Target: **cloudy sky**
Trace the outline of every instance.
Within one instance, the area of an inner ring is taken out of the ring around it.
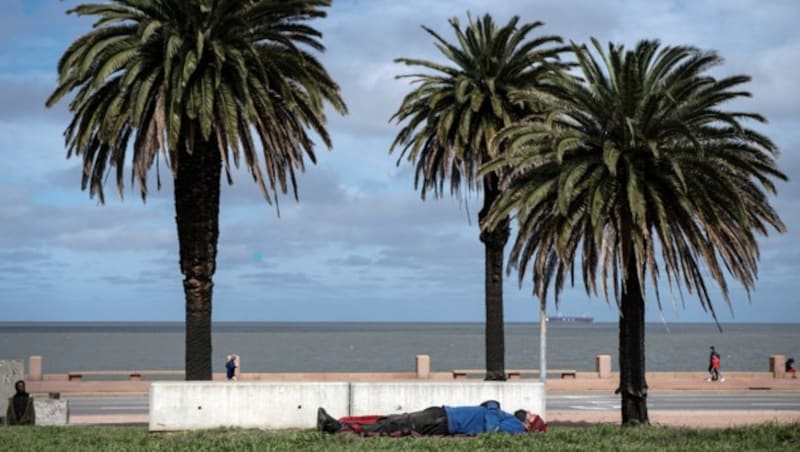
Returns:
[[[796,296],[800,291],[800,194],[795,181],[800,174],[800,101],[800,27],[800,2],[743,0],[639,1],[635,0],[507,1],[471,0],[336,0],[327,18],[313,24],[323,32],[327,50],[321,58],[341,88],[351,114],[328,117],[334,148],[329,152],[320,147],[318,165],[309,167],[299,182],[299,204],[289,196],[280,199],[280,217],[265,203],[245,171],[235,173],[233,186],[222,186],[221,230],[212,317],[218,321],[483,321],[483,249],[479,241],[476,215],[481,203],[479,193],[422,202],[413,186],[413,175],[407,163],[399,165],[387,152],[398,127],[388,121],[409,85],[393,78],[405,69],[392,61],[398,57],[441,59],[421,24],[452,38],[446,19],[489,12],[502,24],[515,14],[525,21],[544,21],[542,31],[582,43],[593,37],[632,46],[642,38],[656,38],[667,44],[689,44],[718,51],[727,61],[715,74],[747,73],[753,97],[736,107],[763,113],[771,122],[762,128],[782,149],[779,165],[790,177],[773,200],[790,232],[762,238],[759,280],[750,302],[737,286],[731,311],[719,295],[715,297],[720,322],[800,322]],[[143,202],[129,185],[120,199],[111,186],[104,206],[80,190],[80,161],[66,158],[62,134],[70,116],[63,105],[47,111],[43,102],[55,85],[57,59],[73,39],[87,31],[91,22],[64,14],[75,0],[4,0],[0,16],[0,282],[0,321],[147,320],[183,321],[184,306],[170,183]],[[667,296],[661,311],[648,299],[648,322],[710,322],[711,318],[690,294],[682,302],[678,295],[673,301]],[[597,321],[616,321],[616,308],[578,288],[564,292],[559,309],[564,315],[593,315]],[[535,321],[539,306],[527,281],[520,287],[512,273],[505,285],[506,321]],[[557,311],[549,299],[548,311]]]

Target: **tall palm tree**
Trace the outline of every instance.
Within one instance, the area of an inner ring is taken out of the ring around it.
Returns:
[[[648,277],[660,310],[659,282],[666,282],[670,290],[694,292],[703,308],[718,321],[705,279],[711,276],[731,309],[727,279],[739,280],[749,295],[756,279],[759,249],[755,233],[767,234],[769,227],[783,233],[785,225],[768,202],[767,193],[775,193],[774,179],[787,180],[774,161],[779,150],[767,137],[743,125],[744,120],[765,121],[759,114],[724,109],[726,102],[750,95],[739,86],[750,80],[744,74],[718,79],[708,74],[708,69],[721,63],[719,55],[689,47],[661,47],[658,41],[641,41],[632,51],[610,43],[607,52],[593,39],[597,57],[585,47],[574,46],[582,78],[553,77],[545,90],[520,96],[550,97],[551,113],[532,117],[501,131],[496,144],[508,148],[504,155],[481,170],[485,172],[508,167],[501,194],[486,224],[500,224],[514,211],[520,227],[509,258],[521,278],[530,264],[535,294],[543,300],[553,282],[556,301],[567,280],[574,282],[575,264],[580,265],[586,293],[598,295],[597,279],[599,275],[605,300],[609,300],[609,280],[619,312],[619,349],[621,412],[623,425],[648,423],[645,371],[645,294]]]
[[[557,56],[566,49],[556,45],[563,41],[557,36],[528,37],[530,33],[541,26],[541,22],[519,24],[519,17],[513,17],[505,26],[497,27],[489,14],[476,21],[469,17],[469,22],[463,31],[456,17],[449,21],[458,41],[458,45],[450,44],[432,29],[422,26],[436,41],[436,46],[452,65],[445,65],[419,59],[399,58],[396,62],[425,69],[432,72],[403,75],[397,78],[409,77],[417,87],[407,94],[392,119],[403,126],[391,146],[390,153],[401,148],[398,164],[404,157],[416,166],[415,187],[420,188],[423,201],[429,189],[438,197],[444,194],[445,181],[449,179],[451,195],[458,195],[462,182],[470,190],[483,190],[483,206],[478,215],[480,224],[487,215],[489,207],[499,194],[500,172],[493,172],[477,177],[479,166],[495,157],[489,144],[498,130],[532,112],[532,105],[512,100],[508,92],[536,86],[543,74],[560,67]],[[485,344],[487,380],[505,380],[505,359],[503,305],[503,252],[510,233],[509,222],[506,218],[499,221],[491,228],[481,230],[480,239],[485,248],[485,303],[486,323]]]
[[[220,181],[222,167],[231,184],[230,159],[237,167],[241,156],[268,203],[277,202],[277,194],[290,186],[297,200],[295,170],[304,170],[304,156],[314,162],[314,146],[307,129],[316,133],[329,148],[332,144],[325,128],[324,103],[330,104],[340,113],[347,112],[337,86],[311,51],[322,51],[321,34],[306,22],[323,17],[330,0],[112,0],[108,3],[84,4],[68,12],[97,18],[92,31],[78,38],[65,52],[58,63],[59,84],[46,103],[51,107],[70,92],[75,94],[68,107],[74,116],[65,133],[68,154],[83,157],[82,187],[104,202],[103,182],[113,166],[118,190],[122,197],[125,160],[130,150],[131,178],[138,182],[143,200],[148,193],[146,177],[156,160],[164,158],[172,172],[182,275],[186,302],[186,379],[191,380],[211,379],[211,301],[217,249]]]

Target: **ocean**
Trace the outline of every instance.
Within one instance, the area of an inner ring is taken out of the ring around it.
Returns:
[[[485,368],[483,323],[301,323],[225,322],[214,324],[212,331],[214,372],[223,372],[226,354],[235,353],[241,356],[242,372],[414,372],[416,353],[431,356],[431,371],[447,371],[459,368]],[[184,328],[182,323],[0,323],[0,359],[26,360],[29,355],[42,355],[44,373],[64,373],[71,370],[180,370],[184,363]],[[768,371],[768,357],[773,354],[800,357],[797,349],[800,332],[797,324],[726,324],[720,333],[715,324],[647,324],[645,342],[648,371],[705,371],[709,345],[715,345],[722,358],[722,371]],[[547,329],[547,359],[549,368],[571,368],[580,371],[594,371],[596,354],[612,355],[612,370],[618,370],[618,332],[616,323],[593,323],[576,325],[549,325]],[[539,327],[532,323],[507,323],[506,328],[506,368],[536,369],[539,365]]]

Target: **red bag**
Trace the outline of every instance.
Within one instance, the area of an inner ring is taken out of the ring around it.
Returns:
[[[342,431],[344,432],[363,433],[362,425],[374,424],[383,416],[379,415],[365,415],[361,416],[350,416],[342,417],[338,419],[342,424]]]
[[[538,415],[534,415],[534,419],[531,423],[528,431],[533,432],[546,432],[548,426],[546,422]]]

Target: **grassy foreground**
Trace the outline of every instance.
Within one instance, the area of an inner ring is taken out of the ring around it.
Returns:
[[[589,450],[648,450],[678,451],[701,450],[712,451],[789,450],[796,451],[800,446],[800,423],[785,425],[768,424],[726,429],[697,429],[651,426],[640,428],[623,428],[611,425],[598,425],[586,427],[552,427],[547,433],[518,436],[514,437],[500,434],[485,435],[472,438],[365,438],[349,435],[324,435],[312,430],[269,432],[250,430],[222,430],[176,433],[149,433],[145,427],[0,427],[0,451],[176,451],[180,450],[203,451],[235,450],[240,451],[369,451],[378,450],[401,451],[463,451],[534,450],[538,451]]]

